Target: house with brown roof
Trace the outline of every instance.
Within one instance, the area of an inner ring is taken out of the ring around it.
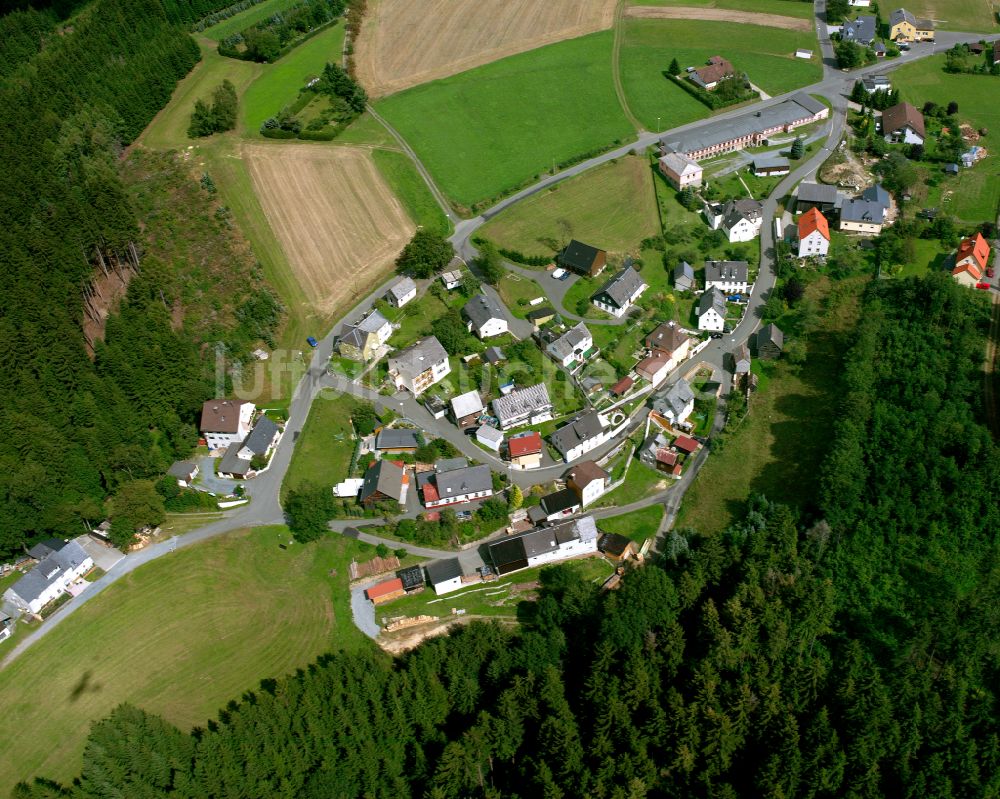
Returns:
[[[614,563],[621,563],[637,555],[637,550],[635,542],[628,538],[616,533],[603,533],[598,542],[598,550]]]
[[[641,377],[649,381],[655,389],[663,381],[672,370],[675,365],[669,357],[661,353],[656,353],[638,362],[635,368],[636,373]]]
[[[585,507],[595,501],[607,491],[610,484],[610,474],[591,459],[577,464],[566,474],[566,484],[568,488],[575,492],[582,506]]]
[[[250,432],[255,407],[253,403],[237,400],[212,399],[204,402],[201,417],[200,432],[210,450],[225,449],[233,444],[242,442]]]
[[[990,248],[982,234],[977,232],[975,236],[964,239],[956,252],[952,275],[960,284],[973,288],[980,282],[987,267],[990,255]]]
[[[688,74],[688,78],[699,87],[707,91],[712,91],[717,87],[719,82],[727,78],[736,77],[736,71],[733,65],[726,59],[717,55],[709,58],[707,66],[696,69]]]
[[[573,239],[569,243],[559,255],[557,260],[560,267],[567,269],[578,274],[593,277],[599,274],[605,267],[607,263],[607,252]]]
[[[668,359],[668,371],[688,357],[690,350],[690,338],[676,322],[670,321],[659,325],[645,338],[645,346],[654,356],[661,355]]]
[[[920,111],[908,103],[903,102],[882,111],[882,133],[886,141],[892,143],[923,144],[925,139],[925,128],[924,117]]]

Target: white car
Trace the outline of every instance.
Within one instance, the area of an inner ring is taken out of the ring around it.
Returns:
[[[561,268],[557,268],[552,272],[551,277],[554,279],[561,280],[566,273],[566,270]]]

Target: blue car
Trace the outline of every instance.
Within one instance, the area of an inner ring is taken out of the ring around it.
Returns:
[[[316,338],[312,336],[307,337],[307,342],[311,348],[315,348],[318,346],[318,342]]]

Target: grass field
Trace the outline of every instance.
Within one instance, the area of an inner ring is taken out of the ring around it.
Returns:
[[[640,462],[637,458],[633,457],[628,468],[628,472],[624,483],[619,487],[601,497],[596,503],[596,507],[623,506],[639,500],[657,491],[664,489],[674,482],[656,470],[651,468]]]
[[[218,42],[233,34],[238,33],[278,12],[282,11],[295,4],[297,0],[264,0],[264,1],[247,9],[247,10],[205,29],[202,34],[213,41]]]
[[[561,40],[570,39],[611,27],[615,0],[479,0],[473,4],[465,0],[378,0],[371,3],[356,48],[356,65],[361,82],[373,96],[382,96]]]
[[[496,197],[515,188],[558,163],[633,137],[633,132],[616,100],[611,73],[612,33],[601,32],[518,55],[451,77],[420,86],[378,101],[377,108],[410,143],[443,190],[454,201],[466,207]]]
[[[573,237],[613,252],[638,251],[639,243],[645,238],[659,234],[660,230],[651,173],[646,158],[637,156],[626,156],[535,195],[501,213],[481,229],[481,233],[501,246],[532,255],[553,255]]]
[[[294,545],[283,552],[277,543],[291,539],[285,528],[268,527],[229,535],[176,552],[128,574],[74,614],[4,670],[0,694],[0,737],[4,742],[8,762],[0,777],[0,794],[7,796],[15,782],[39,774],[64,781],[80,772],[82,748],[91,722],[105,716],[117,704],[128,701],[163,716],[183,729],[206,723],[228,700],[256,687],[261,679],[280,676],[305,665],[324,652],[341,649],[354,650],[369,645],[352,623],[347,590],[350,557],[372,548],[339,536],[305,547]]]
[[[936,27],[943,30],[964,31],[978,31],[994,33],[1000,31],[996,21],[997,4],[989,0],[914,0],[905,7],[919,18],[930,18],[936,21]]]
[[[308,40],[271,65],[267,65],[260,77],[252,83],[242,97],[240,118],[245,134],[258,135],[261,124],[268,118],[277,114],[297,97],[299,90],[305,85],[307,76],[318,76],[327,62],[340,63],[345,30],[344,23],[340,22]]]
[[[538,282],[513,273],[508,273],[502,278],[497,287],[499,293],[504,303],[514,316],[523,319],[534,308],[527,304],[532,300],[539,297],[545,297],[544,291]]]
[[[710,115],[709,109],[677,86],[671,85],[663,74],[674,57],[682,67],[704,64],[711,55],[723,54],[739,69],[745,71],[752,82],[773,96],[818,81],[823,73],[817,54],[809,61],[794,58],[795,48],[817,49],[813,34],[757,26],[687,20],[625,20],[624,37],[621,53],[621,71],[624,90],[632,111],[648,130],[666,130]]]
[[[371,154],[377,168],[403,206],[410,218],[417,226],[427,228],[447,236],[451,233],[452,226],[409,157],[401,151],[393,150],[374,149]]]
[[[282,485],[282,493],[311,484],[332,486],[346,478],[354,449],[353,428],[350,419],[351,411],[360,403],[354,397],[329,390],[323,390],[313,403],[306,423],[296,443],[291,462]]]
[[[819,469],[827,452],[839,403],[840,359],[848,346],[857,315],[857,299],[864,282],[856,280],[831,286],[824,280],[810,287],[807,296],[818,302],[825,296],[835,297],[822,317],[818,329],[806,339],[808,358],[799,368],[781,360],[766,365],[757,393],[752,396],[750,412],[736,431],[727,438],[723,451],[712,454],[682,500],[677,526],[691,526],[706,535],[720,532],[743,513],[748,494],[762,493],[772,500],[808,509],[817,499]]]
[[[928,100],[943,106],[954,100],[959,104],[958,119],[977,128],[988,128],[988,134],[977,143],[989,150],[990,155],[971,169],[962,169],[958,177],[942,179],[938,192],[928,191],[928,205],[934,205],[970,224],[995,219],[1000,203],[1000,102],[984,102],[984,97],[1000,97],[1000,77],[948,73],[943,72],[943,56],[935,56],[902,67],[893,74],[894,86],[899,88],[902,99],[920,107]]]
[[[607,532],[623,535],[637,542],[640,546],[650,537],[656,534],[663,517],[665,509],[662,505],[655,505],[617,516],[601,519],[598,523],[600,529]]]
[[[757,13],[763,13],[784,16],[797,17],[801,19],[812,19],[814,15],[813,4],[799,0],[627,0],[628,6],[668,7],[672,6],[726,9]]]

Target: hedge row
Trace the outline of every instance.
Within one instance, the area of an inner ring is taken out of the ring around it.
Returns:
[[[759,100],[760,96],[757,91],[751,90],[742,97],[724,100],[718,96],[699,88],[685,78],[678,76],[668,76],[681,88],[711,109],[716,110],[752,100]]]

